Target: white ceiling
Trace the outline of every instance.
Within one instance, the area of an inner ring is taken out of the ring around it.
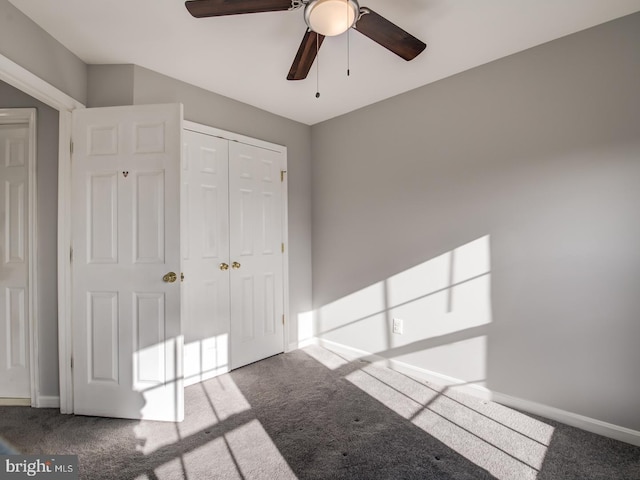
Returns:
[[[311,125],[519,51],[640,10],[640,0],[361,0],[360,5],[369,7],[427,43],[427,49],[413,61],[406,62],[352,29],[349,36],[351,77],[347,77],[347,35],[327,38],[321,49],[319,78],[321,97],[316,99],[316,71],[315,64],[306,80],[291,83],[286,77],[306,27],[301,10],[198,19],[189,16],[182,0],[9,0],[87,64],[136,64],[291,119]]]

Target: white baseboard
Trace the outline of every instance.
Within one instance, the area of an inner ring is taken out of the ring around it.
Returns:
[[[493,401],[504,405],[513,408],[563,423],[587,431],[628,443],[636,446],[640,446],[640,432],[616,425],[553,407],[499,393],[500,392],[493,392]]]
[[[310,345],[318,345],[319,343],[319,339],[315,337],[311,337],[313,338],[302,339],[304,340],[299,340],[297,343],[296,349],[301,348],[303,348]]]
[[[38,396],[33,404],[31,398],[0,398],[0,406],[32,406],[35,408],[60,408],[60,400],[59,396]]]
[[[350,359],[365,358],[372,363],[385,366],[399,372],[430,383],[453,389],[460,392],[480,398],[484,400],[492,400],[492,395],[491,391],[484,387],[432,371],[428,370],[400,361],[394,359],[390,359],[358,349],[349,346],[324,339],[316,338],[306,344],[316,344],[340,354]]]
[[[36,400],[35,408],[60,408],[60,396],[46,396],[40,395]]]
[[[373,363],[380,364],[397,371],[424,381],[452,388],[456,390],[485,400],[489,400],[526,412],[553,420],[590,432],[634,445],[640,446],[640,432],[623,427],[545,405],[492,391],[483,386],[468,383],[463,380],[458,379],[392,359],[388,359],[368,352],[321,338],[312,338],[300,344],[300,348],[313,344],[321,346],[351,359],[361,358],[365,357]]]
[[[31,406],[31,399],[29,398],[0,398],[0,406]]]

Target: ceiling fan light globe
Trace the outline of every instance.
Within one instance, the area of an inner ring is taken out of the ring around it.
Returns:
[[[343,33],[353,26],[357,19],[359,8],[357,1],[353,0],[317,0],[309,2],[305,8],[305,21],[311,30],[325,36],[335,36]]]

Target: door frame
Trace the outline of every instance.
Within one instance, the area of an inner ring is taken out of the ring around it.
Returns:
[[[37,308],[38,304],[37,287],[37,187],[36,171],[37,161],[37,137],[36,108],[0,108],[0,125],[25,125],[28,129],[27,187],[28,191],[27,200],[27,222],[28,230],[27,241],[28,255],[27,276],[28,314],[26,320],[27,341],[29,360],[30,392],[30,406],[37,406],[39,397],[38,339],[38,319]],[[21,402],[16,399],[12,404]]]
[[[68,297],[70,282],[70,271],[63,260],[69,250],[70,241],[69,218],[64,215],[70,203],[70,199],[62,200],[68,195],[70,166],[71,111],[78,108],[84,108],[84,105],[0,53],[0,80],[12,86],[51,107],[59,112],[58,187],[58,329],[58,343],[60,366],[64,363],[70,364],[70,319]],[[70,398],[64,387],[69,381],[65,368],[59,368],[60,382],[60,398],[39,395],[39,374],[37,334],[38,319],[36,315],[35,320],[36,326],[31,341],[36,362],[31,365],[36,386],[32,393],[32,406],[37,407],[61,408],[64,414],[71,411],[63,408]],[[32,263],[34,270],[37,264]]]
[[[290,332],[289,331],[290,320],[289,309],[289,252],[288,229],[288,194],[287,169],[287,147],[209,126],[187,120],[183,120],[183,129],[220,138],[231,141],[254,146],[277,152],[282,155],[282,186],[282,242],[284,243],[283,262],[283,310],[285,317],[283,328],[283,346],[284,352],[288,352],[292,350],[289,343]]]

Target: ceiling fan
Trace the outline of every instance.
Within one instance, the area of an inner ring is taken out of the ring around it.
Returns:
[[[351,27],[407,61],[412,60],[426,48],[426,44],[367,7],[360,7],[357,0],[191,0],[184,2],[190,14],[197,18],[254,13],[293,10],[304,7],[304,18],[308,26],[286,80],[301,80],[306,78],[326,36],[335,36],[343,33]]]

